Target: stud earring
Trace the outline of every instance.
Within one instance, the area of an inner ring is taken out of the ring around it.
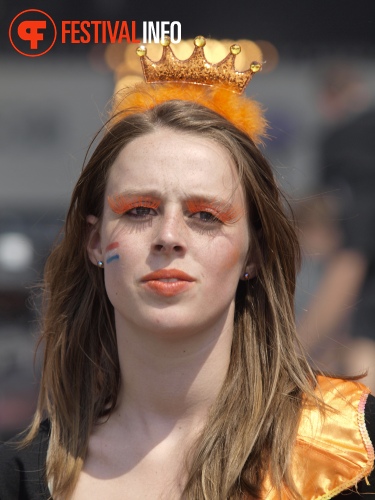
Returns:
[[[247,273],[244,273],[243,278],[244,280],[248,280],[250,277],[249,273],[245,272]]]
[[[104,265],[103,261],[99,261],[101,260],[97,261],[97,265],[99,268],[103,268],[104,266]]]

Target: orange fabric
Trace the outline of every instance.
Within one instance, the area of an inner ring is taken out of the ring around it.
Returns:
[[[148,110],[166,101],[175,100],[191,101],[204,106],[218,113],[252,138],[255,143],[260,143],[262,138],[265,134],[267,126],[260,104],[252,100],[224,89],[217,88],[204,85],[179,83],[148,84],[140,83],[131,88],[126,88],[116,94],[112,114],[112,121],[116,123],[126,116]]]
[[[317,407],[305,407],[302,413],[295,448],[292,459],[292,472],[294,480],[302,497],[307,500],[329,499],[356,484],[370,473],[374,464],[374,450],[366,429],[364,418],[364,408],[369,391],[366,387],[359,383],[319,376],[316,392],[328,406],[324,416]],[[287,491],[283,491],[280,499],[267,480],[264,486],[264,499],[270,500],[282,500],[290,498]]]

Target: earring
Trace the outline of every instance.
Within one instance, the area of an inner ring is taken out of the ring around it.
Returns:
[[[97,261],[97,265],[99,268],[103,268],[104,266],[104,265],[103,261],[99,261],[101,260]]]
[[[248,280],[250,277],[249,273],[245,272],[247,273],[244,273],[243,278],[244,280]]]

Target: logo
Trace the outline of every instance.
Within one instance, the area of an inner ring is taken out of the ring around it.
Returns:
[[[9,39],[14,49],[21,54],[28,57],[39,57],[50,51],[57,39],[58,33],[55,22],[46,12],[36,9],[29,9],[21,12],[12,19],[9,29]],[[99,20],[62,20],[59,29],[60,44],[116,44],[127,43],[138,44],[142,41],[137,38],[137,22],[123,20],[119,21]],[[167,36],[172,43],[179,43],[181,39],[181,23],[177,21],[144,21],[142,25],[143,31],[143,43],[156,43],[163,42]]]
[[[13,18],[9,28],[9,39],[14,49],[21,54],[28,57],[38,57],[44,55],[52,48],[55,43],[57,35],[57,31],[56,26],[53,20],[48,14],[43,11],[35,9],[31,9],[23,11]]]

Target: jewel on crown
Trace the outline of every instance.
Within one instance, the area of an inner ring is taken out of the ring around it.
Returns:
[[[236,71],[235,66],[235,61],[236,57],[241,51],[241,47],[236,44],[231,45],[229,54],[221,61],[214,64],[207,61],[204,52],[204,48],[206,41],[203,36],[199,36],[194,39],[194,50],[191,56],[185,60],[178,59],[174,54],[170,46],[170,40],[167,36],[161,43],[163,46],[163,51],[161,59],[157,62],[150,60],[147,56],[147,50],[143,45],[137,49],[137,53],[140,57],[146,83],[184,83],[211,86],[228,90],[238,94],[242,93],[254,74],[261,70],[262,64],[256,61],[252,62],[249,69],[242,72]]]

